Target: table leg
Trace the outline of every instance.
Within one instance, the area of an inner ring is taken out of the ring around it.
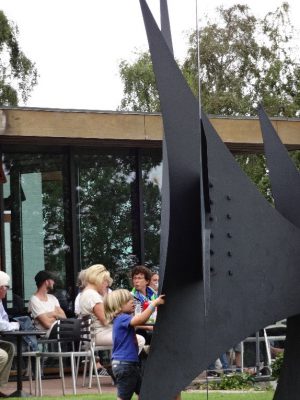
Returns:
[[[11,397],[31,397],[31,395],[26,393],[22,391],[22,337],[23,336],[19,335],[16,337],[17,343],[17,390],[8,396]]]
[[[22,336],[17,336],[17,389],[18,391],[22,391]]]

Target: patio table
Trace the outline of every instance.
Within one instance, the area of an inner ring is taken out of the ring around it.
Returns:
[[[29,335],[44,336],[46,333],[46,331],[40,330],[14,330],[10,331],[0,331],[0,334],[3,338],[8,337],[12,337],[16,338],[17,352],[17,390],[8,396],[11,397],[31,397],[31,395],[25,392],[23,392],[22,387],[22,337],[25,336]]]

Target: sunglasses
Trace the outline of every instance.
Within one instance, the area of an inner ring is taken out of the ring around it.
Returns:
[[[8,290],[9,288],[10,290],[10,286],[8,285],[2,285],[1,288],[4,288]]]

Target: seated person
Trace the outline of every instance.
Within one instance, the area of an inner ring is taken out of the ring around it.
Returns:
[[[0,387],[1,387],[7,384],[9,377],[11,369],[13,359],[14,355],[14,346],[12,343],[0,340]],[[0,397],[8,397],[8,396],[1,392],[0,393]]]
[[[23,298],[18,295],[14,293],[12,293],[12,306],[8,311],[10,320],[11,319],[15,318],[13,317],[25,316],[27,315],[27,311],[25,307],[25,303]]]
[[[47,334],[46,337],[53,338],[56,336],[56,329],[53,329],[56,324],[58,319],[62,319],[66,318],[65,312],[63,310],[60,306],[59,302],[56,297],[48,293],[48,291],[52,290],[54,285],[54,276],[49,272],[44,270],[37,273],[35,277],[35,281],[37,286],[37,290],[33,296],[30,299],[28,307],[28,310],[31,314],[35,325],[37,329],[43,330],[47,330]]]
[[[67,318],[74,318],[75,316],[74,312],[73,311],[73,305],[72,298],[71,300],[72,294],[71,289],[67,290],[62,288],[55,290],[53,294],[58,299],[60,306],[63,310]]]
[[[278,356],[284,353],[284,349],[285,341],[269,340],[270,350],[272,360],[273,359],[274,359]],[[285,333],[282,335],[282,337],[285,334]],[[281,335],[277,335],[280,336],[281,336]]]
[[[229,362],[226,353],[222,353],[219,358],[222,368],[223,372],[226,374],[230,372],[231,372],[229,368]],[[214,362],[207,367],[207,376],[211,376],[215,377],[219,375],[218,371],[216,369],[216,362]]]
[[[9,337],[4,341],[0,341],[0,386],[6,384],[8,379],[11,368],[12,363],[14,354],[14,350],[16,343],[15,337]],[[10,322],[8,315],[3,305],[2,300],[6,297],[10,279],[9,275],[3,271],[0,271],[0,330],[5,331],[19,330],[22,323],[16,321]],[[24,346],[25,346],[26,350],[28,345],[27,339],[31,343],[32,338],[28,336],[27,338],[23,337],[22,340]],[[30,321],[29,317],[19,317],[19,319],[26,318]],[[5,396],[1,396],[1,392],[0,391],[0,398]]]
[[[236,368],[236,372],[242,372],[242,343],[240,342],[233,347],[233,350],[235,354],[235,360]]]
[[[266,328],[267,335],[277,337],[278,340],[269,340],[271,356],[274,360],[279,354],[284,353],[285,342],[285,338],[283,341],[283,337],[285,337],[287,328],[286,325],[286,321],[281,321],[280,323],[276,323],[272,326]]]
[[[9,319],[8,315],[5,309],[4,308],[2,300],[6,297],[7,291],[9,288],[9,284],[10,278],[8,274],[3,271],[0,271],[0,330],[6,331],[17,330],[19,329],[19,323],[17,322],[10,322]]]
[[[133,268],[132,273],[132,282],[134,287],[131,292],[134,297],[135,309],[135,314],[142,312],[146,305],[157,298],[157,295],[153,289],[149,287],[149,283],[151,279],[151,271],[145,266],[140,265]],[[137,328],[137,333],[145,338],[147,346],[151,341],[152,336],[153,326],[144,325]]]
[[[113,342],[112,335],[112,326],[105,317],[103,304],[104,296],[111,291],[109,287],[112,283],[112,279],[108,270],[102,264],[95,264],[85,270],[84,277],[84,288],[80,294],[79,305],[80,316],[91,315],[92,319],[92,327],[95,333],[95,344],[99,346],[108,346],[112,347]],[[138,337],[140,351],[144,344],[144,338]]]
[[[101,346],[112,346],[112,326],[107,321],[104,315],[103,300],[104,296],[108,293],[109,286],[113,283],[109,272],[102,264],[95,264],[85,270],[84,278],[85,282],[85,286],[80,294],[79,303],[79,312],[80,316],[91,315],[92,319],[92,327],[95,333],[95,344]]]
[[[159,275],[158,273],[154,271],[155,272],[151,272],[151,279],[149,285],[149,287],[153,289],[154,293],[156,294],[158,293],[159,281]]]
[[[74,312],[76,316],[79,316],[80,314],[80,307],[79,302],[81,294],[86,285],[85,280],[85,274],[86,270],[84,269],[79,272],[77,280],[78,292],[78,293],[75,299],[74,306]]]

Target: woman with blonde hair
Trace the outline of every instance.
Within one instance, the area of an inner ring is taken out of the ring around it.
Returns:
[[[85,287],[85,274],[86,270],[84,269],[80,271],[78,275],[77,280],[78,293],[75,299],[74,306],[74,312],[76,316],[79,316],[80,314],[80,307],[79,303],[80,297],[82,292]]]
[[[99,346],[112,346],[113,341],[112,336],[112,326],[106,318],[104,312],[103,300],[105,295],[111,291],[109,288],[113,281],[108,270],[102,264],[95,264],[85,270],[84,279],[85,287],[81,293],[79,301],[80,313],[81,316],[87,315],[91,315],[92,319],[92,327],[95,333],[95,344]],[[139,353],[145,344],[145,340],[142,336],[137,335],[139,349]]]
[[[108,323],[104,315],[103,298],[108,293],[109,287],[113,282],[109,272],[102,264],[95,264],[85,270],[84,279],[85,286],[81,293],[79,301],[80,315],[82,316],[87,315],[91,315],[92,319],[92,324],[95,334],[95,345],[112,346],[112,325]]]

